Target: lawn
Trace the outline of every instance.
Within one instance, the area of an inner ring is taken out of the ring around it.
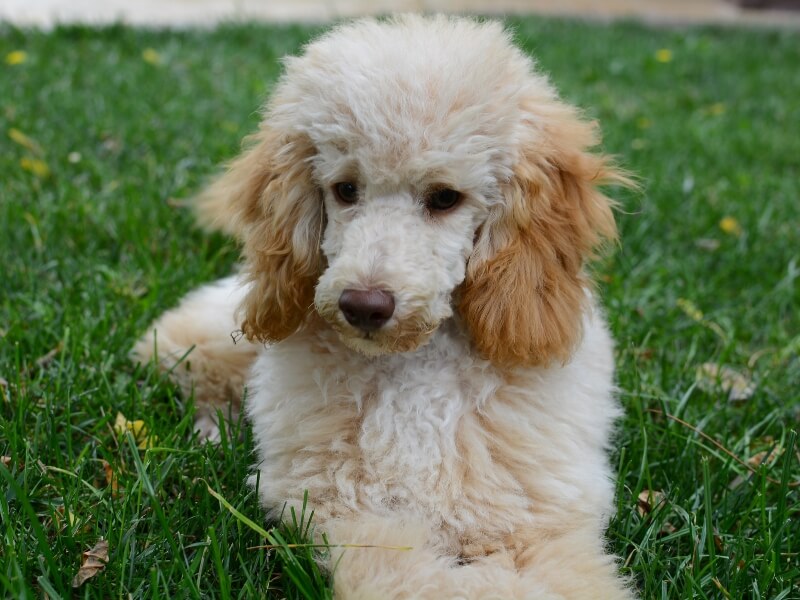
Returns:
[[[244,483],[253,459],[246,423],[219,446],[201,445],[192,437],[192,402],[152,369],[133,366],[126,352],[148,322],[198,284],[230,272],[238,251],[229,240],[201,235],[175,200],[191,195],[258,122],[257,108],[279,74],[279,56],[298,50],[314,29],[228,26],[214,31],[152,32],[121,28],[64,28],[48,34],[0,27],[0,368],[0,595],[8,597],[324,597],[325,582],[311,565],[311,550],[264,549],[265,539],[216,496],[264,527],[257,500]],[[606,26],[529,18],[512,21],[521,44],[534,54],[565,96],[602,122],[605,148],[641,178],[643,192],[622,197],[620,247],[597,268],[615,337],[620,394],[625,410],[611,457],[618,473],[617,515],[609,527],[609,543],[645,598],[799,598],[800,589],[800,457],[795,437],[800,413],[800,33],[697,28],[659,31],[629,24]],[[108,542],[108,563],[76,590],[71,587],[85,553],[102,539]],[[276,545],[301,539],[300,524],[270,535]],[[119,434],[118,414],[128,418],[134,431]]]

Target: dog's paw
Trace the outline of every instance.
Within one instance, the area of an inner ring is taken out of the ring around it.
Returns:
[[[214,444],[219,444],[221,440],[221,432],[218,420],[213,416],[209,414],[202,414],[197,417],[194,425],[194,429],[197,434],[199,442],[203,443],[208,442]]]

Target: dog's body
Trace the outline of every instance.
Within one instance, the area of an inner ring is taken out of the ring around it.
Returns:
[[[613,346],[582,269],[594,246],[615,234],[609,203],[594,184],[626,179],[602,157],[585,151],[595,142],[592,128],[565,106],[498,26],[459,20],[408,17],[387,23],[365,21],[338,29],[308,47],[304,56],[290,61],[255,144],[199,200],[201,218],[239,236],[244,245],[245,274],[200,289],[160,320],[135,349],[141,360],[151,357],[155,347],[165,368],[193,347],[190,368],[175,371],[186,392],[193,390],[201,408],[235,398],[247,380],[246,410],[256,440],[259,497],[272,518],[286,505],[299,506],[306,490],[319,528],[332,544],[411,546],[412,550],[381,548],[334,550],[336,594],[343,598],[624,598],[630,595],[604,550],[602,533],[612,509],[613,484],[605,453],[618,407],[613,395]],[[248,339],[234,344],[229,333],[242,327]],[[212,435],[214,426],[205,416],[201,424]]]

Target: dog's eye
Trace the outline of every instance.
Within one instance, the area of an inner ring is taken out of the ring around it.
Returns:
[[[339,201],[345,204],[354,204],[358,199],[358,189],[356,185],[350,182],[340,182],[333,186],[334,195]]]
[[[459,192],[449,188],[439,188],[431,191],[426,195],[425,203],[429,210],[436,211],[446,211],[452,208],[460,201],[462,196]]]

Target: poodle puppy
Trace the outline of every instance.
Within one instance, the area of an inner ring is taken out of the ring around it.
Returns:
[[[614,397],[612,343],[585,268],[600,246],[616,236],[611,201],[596,186],[630,182],[606,157],[592,150],[598,142],[596,127],[563,101],[499,24],[459,18],[405,16],[383,21],[363,20],[336,28],[309,44],[301,56],[288,58],[258,130],[244,151],[196,200],[200,222],[236,235],[244,247],[241,273],[197,290],[157,322],[134,349],[140,361],[155,360],[167,369],[189,354],[173,373],[187,393],[195,393],[205,434],[214,437],[213,408],[238,399],[246,386],[245,410],[255,436],[258,476],[251,479],[270,518],[277,518],[285,505],[300,505],[307,490],[317,528],[333,544],[368,544],[388,547],[330,549],[336,598],[350,599],[427,598],[619,599],[633,596],[602,540],[615,490],[606,452],[619,407]],[[238,329],[245,337],[234,344],[230,334]]]

